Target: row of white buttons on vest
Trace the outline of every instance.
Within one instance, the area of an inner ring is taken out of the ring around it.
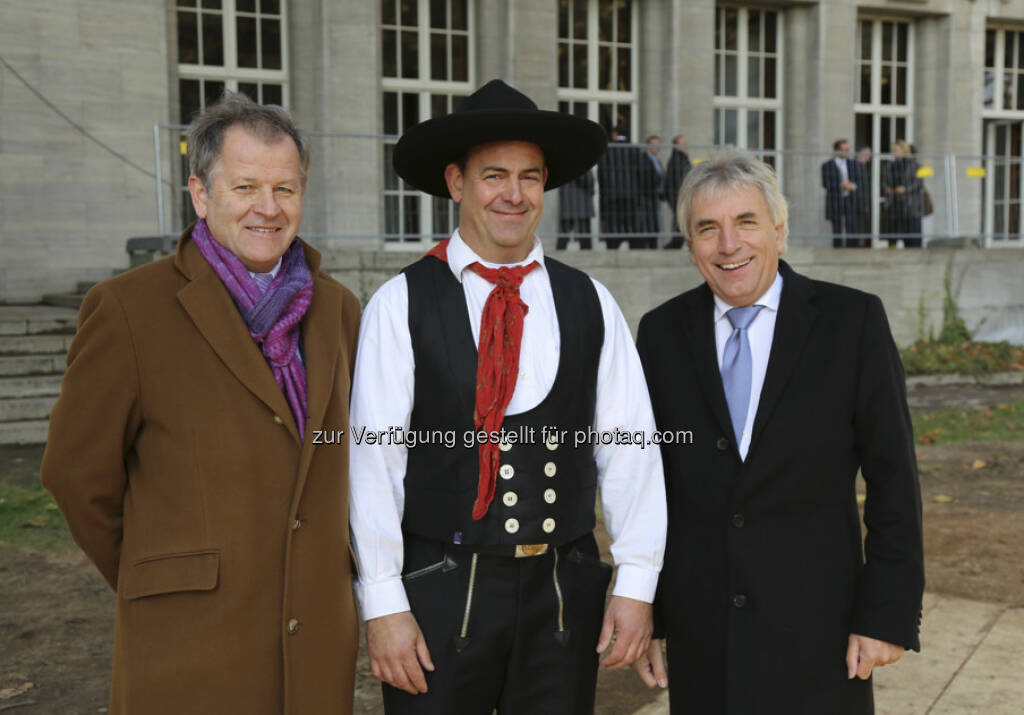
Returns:
[[[505,523],[505,529],[507,533],[512,534],[517,533],[520,525],[518,519],[514,518],[508,518]],[[550,533],[554,531],[556,526],[556,521],[552,518],[546,518],[542,523],[542,530],[546,533]]]

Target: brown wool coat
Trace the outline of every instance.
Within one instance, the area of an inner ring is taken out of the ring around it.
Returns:
[[[175,255],[104,282],[89,292],[82,307],[59,400],[52,414],[41,478],[64,512],[74,538],[117,592],[111,714],[332,715],[351,713],[358,626],[351,588],[348,522],[348,443],[313,446],[314,429],[348,430],[348,403],[360,309],[355,296],[319,270],[320,254],[303,244],[314,278],[313,301],[302,323],[309,415],[305,438],[301,443],[290,409],[226,289],[185,232]]]

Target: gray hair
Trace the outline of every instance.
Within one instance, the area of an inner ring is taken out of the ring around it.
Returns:
[[[761,193],[769,210],[773,225],[781,225],[782,253],[786,250],[788,231],[788,203],[780,191],[774,169],[766,163],[747,154],[731,151],[719,155],[711,160],[697,163],[687,175],[682,186],[676,206],[678,223],[685,237],[687,246],[692,249],[689,221],[693,203],[698,194],[704,191],[719,193],[725,190],[746,187],[757,188]]]
[[[310,147],[307,138],[297,129],[291,116],[284,108],[278,105],[260,105],[241,93],[226,91],[221,99],[193,118],[188,128],[187,143],[190,170],[209,191],[211,187],[212,175],[217,168],[224,136],[228,129],[237,125],[242,127],[265,142],[275,142],[286,136],[293,140],[300,156],[301,176],[302,184],[305,188],[310,160]]]

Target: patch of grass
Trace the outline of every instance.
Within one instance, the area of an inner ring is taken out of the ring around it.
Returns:
[[[921,444],[938,444],[967,441],[1024,441],[1024,401],[1017,401],[974,410],[948,409],[912,415],[917,442]]]
[[[1024,371],[1024,348],[1014,346],[1005,341],[995,343],[970,341],[958,343],[946,343],[935,341],[920,340],[901,351],[901,356],[906,374],[917,375],[956,373],[972,375],[1014,371]]]
[[[0,482],[0,540],[20,546],[29,546],[39,548],[71,546],[72,542],[61,513],[49,494],[42,486],[25,487]]]

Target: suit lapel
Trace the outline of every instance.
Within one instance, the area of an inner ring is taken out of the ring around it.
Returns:
[[[809,280],[793,271],[784,261],[780,261],[780,271],[784,280],[765,379],[755,417],[748,458],[752,455],[768,421],[796,367],[818,313],[817,309],[810,302],[815,292]]]
[[[682,322],[687,331],[687,343],[691,351],[705,397],[724,434],[729,435],[729,441],[733,442],[733,430],[718,364],[714,322],[714,304],[711,290],[705,283],[695,295],[695,299],[685,304],[685,310],[689,312]]]

